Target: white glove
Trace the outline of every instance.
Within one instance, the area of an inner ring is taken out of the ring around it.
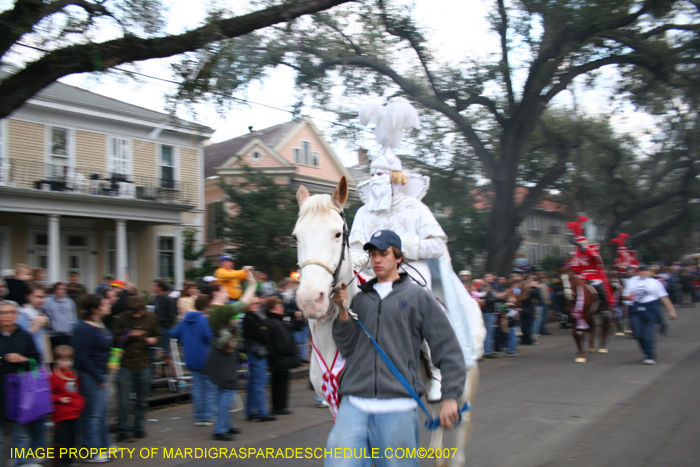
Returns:
[[[353,257],[353,266],[356,271],[360,271],[365,267],[371,267],[371,263],[369,261],[369,255],[366,253],[362,254],[359,254]]]
[[[407,237],[401,238],[402,252],[407,261],[415,261],[420,259],[420,236],[409,236]]]

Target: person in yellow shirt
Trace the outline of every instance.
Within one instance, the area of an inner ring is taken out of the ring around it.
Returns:
[[[243,281],[247,278],[248,272],[253,267],[245,267],[241,270],[234,270],[234,261],[232,257],[227,255],[223,255],[219,257],[220,266],[214,273],[214,275],[221,286],[225,287],[228,292],[230,300],[238,300],[241,296],[243,292],[241,281]]]

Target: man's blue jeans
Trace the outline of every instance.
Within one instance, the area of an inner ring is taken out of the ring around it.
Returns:
[[[213,433],[216,434],[226,434],[232,426],[230,422],[230,415],[229,411],[236,393],[236,390],[225,389],[215,386],[216,393],[217,411],[218,412],[216,424]]]
[[[655,360],[655,326],[658,322],[658,319],[653,318],[649,319],[645,318],[643,312],[637,311],[630,314],[630,318],[635,337],[638,341],[646,360],[649,359]]]
[[[215,400],[218,389],[218,387],[210,381],[209,377],[201,370],[190,370],[192,377],[192,396],[194,412],[194,422],[204,422],[213,420],[214,409],[215,405]]]
[[[516,327],[508,327],[508,335],[507,339],[508,345],[508,354],[516,354],[518,345],[518,338],[516,332]]]
[[[263,416],[268,415],[267,403],[265,390],[268,382],[267,357],[257,357],[251,352],[247,353],[249,368],[249,375],[247,395],[246,414],[251,415]]]
[[[496,314],[490,313],[482,313],[483,318],[487,333],[484,345],[484,354],[489,355],[493,353],[495,330],[494,325],[496,321]]]
[[[144,414],[148,406],[146,396],[151,384],[151,367],[147,366],[139,370],[130,370],[122,367],[118,376],[119,402],[119,432],[126,434],[131,429],[128,427],[129,405],[129,397],[132,387],[136,394],[136,404],[133,428],[133,431],[144,430],[143,425]]]
[[[531,334],[541,334],[542,321],[543,317],[543,306],[534,306],[534,321],[531,330]]]
[[[343,456],[339,458],[326,457],[324,466],[329,467],[370,467],[373,460],[376,467],[404,467],[408,466],[419,467],[419,459],[397,458],[397,454],[404,457],[401,453],[419,446],[419,421],[417,410],[382,414],[368,414],[352,405],[346,396],[341,403],[335,425],[329,435],[326,446],[327,451],[341,448],[341,452],[345,452],[343,448],[352,448],[352,456]],[[373,447],[378,458],[371,459]]]
[[[88,373],[80,372],[80,388],[85,400],[86,405],[82,415],[82,420],[79,426],[83,429],[83,441],[88,448],[107,448],[110,446],[109,437],[109,429],[107,417],[108,412],[107,389],[98,387],[100,382]]]
[[[8,428],[10,428],[12,435],[12,448],[22,449],[26,449],[30,448],[30,443],[31,441],[29,431],[27,425],[20,425],[20,424],[8,421]],[[4,423],[0,423],[0,453],[4,453],[5,425]],[[21,458],[17,460],[16,465],[26,464],[31,462],[31,458]],[[3,459],[0,456],[0,461]]]

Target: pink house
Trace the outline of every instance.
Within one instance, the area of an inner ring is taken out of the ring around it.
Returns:
[[[206,147],[204,151],[205,201],[207,207],[205,219],[206,225],[206,238],[209,254],[218,254],[228,247],[221,235],[223,212],[228,209],[225,203],[225,192],[220,186],[220,181],[233,182],[244,177],[243,165],[261,170],[280,184],[296,188],[303,183],[312,194],[321,193],[331,193],[343,175],[347,178],[351,191],[355,192],[356,182],[341,162],[320,131],[307,116],[292,121],[249,133],[223,142]]]

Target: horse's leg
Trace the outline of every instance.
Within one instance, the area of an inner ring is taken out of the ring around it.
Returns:
[[[611,316],[609,311],[606,310],[602,312],[601,317],[602,324],[601,327],[601,341],[598,352],[601,353],[608,353],[607,344],[607,335],[612,325],[612,321]]]
[[[586,329],[577,329],[575,320],[573,326],[572,335],[576,343],[578,351],[577,356],[575,359],[575,363],[586,363],[586,358],[583,349]]]
[[[597,329],[595,315],[591,315],[587,320],[589,327],[589,353],[595,353],[595,341],[596,327]]]
[[[473,424],[472,418],[473,402],[475,398],[478,386],[479,378],[479,368],[477,366],[467,371],[467,379],[465,385],[465,391],[462,403],[469,402],[470,406],[470,410],[462,414],[462,422],[456,429],[455,437],[457,450],[454,457],[449,464],[452,466],[462,466],[466,465],[466,455],[465,451],[470,440]]]

